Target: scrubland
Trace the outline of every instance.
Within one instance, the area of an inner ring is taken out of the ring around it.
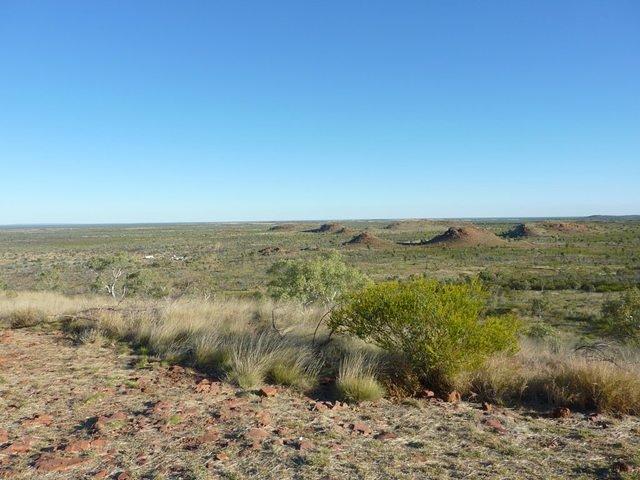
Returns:
[[[522,441],[522,434],[548,440],[541,430],[559,428],[615,428],[620,439],[640,430],[640,352],[638,330],[640,255],[640,225],[635,222],[542,222],[517,226],[495,221],[447,230],[449,222],[419,221],[411,222],[353,222],[321,228],[299,223],[276,229],[264,224],[112,227],[0,231],[0,329],[20,336],[23,347],[29,334],[45,345],[51,336],[68,348],[103,357],[109,352],[129,357],[132,372],[186,372],[207,388],[226,393],[216,400],[280,404],[285,396],[305,411],[332,412],[332,421],[341,422],[357,445],[361,438],[395,443],[401,457],[411,451],[413,442],[432,449],[438,441],[429,426],[423,425],[428,442],[403,436],[403,426],[388,424],[393,411],[418,424],[429,409],[444,409],[447,418],[460,412],[455,425],[482,426],[482,441],[469,447],[480,455],[488,432],[498,442]],[[429,466],[395,467],[375,449],[368,453],[384,466],[379,472],[370,464],[348,472],[329,460],[336,457],[333,427],[309,435],[309,442],[279,434],[277,422],[269,421],[258,433],[241,430],[196,449],[209,466],[200,470],[190,464],[180,475],[156,464],[149,472],[131,466],[132,459],[121,459],[123,472],[143,478],[239,478],[272,474],[241,458],[245,440],[258,458],[282,442],[300,455],[298,469],[285,461],[271,465],[280,477],[416,478],[426,474],[441,477],[475,476],[471,470],[430,468],[447,462],[440,456]],[[548,451],[546,477],[636,476],[640,460],[631,448],[607,446],[613,454],[592,458],[565,443],[580,468],[569,468],[558,452]],[[4,455],[0,449],[0,473],[73,476],[76,467],[38,468],[37,448],[31,458],[5,452],[20,439],[20,414],[5,431]],[[516,464],[497,459],[514,454],[536,477],[537,456],[510,443],[512,452],[496,456],[497,476],[515,476]],[[603,437],[584,431],[582,442],[604,452]],[[0,385],[7,399],[12,395],[4,371]],[[112,461],[106,475],[118,479],[121,472]],[[181,421],[169,417],[160,422],[168,429]],[[184,398],[197,405],[200,401],[184,391]],[[185,422],[178,437],[190,436]],[[39,457],[52,456],[44,445]]]

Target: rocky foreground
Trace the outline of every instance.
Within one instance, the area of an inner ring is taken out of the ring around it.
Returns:
[[[61,333],[23,329],[0,331],[0,478],[107,478],[111,479],[168,478],[174,479],[255,478],[343,479],[352,478],[636,478],[640,452],[640,421],[634,417],[618,418],[560,411],[555,415],[476,404],[425,399],[349,406],[338,403],[322,402],[285,389],[265,388],[256,392],[245,392],[185,369],[146,361],[122,346],[75,345]]]

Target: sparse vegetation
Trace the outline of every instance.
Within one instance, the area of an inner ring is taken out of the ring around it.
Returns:
[[[58,368],[68,384],[86,381],[103,385],[80,390],[79,408],[68,409],[70,392],[60,397],[73,420],[65,435],[73,437],[89,415],[103,416],[107,404],[134,400],[128,408],[142,425],[156,425],[175,445],[164,444],[173,459],[197,456],[198,468],[168,475],[197,476],[238,474],[238,478],[282,471],[272,452],[296,454],[288,460],[305,479],[344,464],[322,460],[336,437],[348,445],[349,456],[390,465],[383,451],[409,464],[406,477],[446,475],[437,465],[427,468],[411,460],[419,448],[439,452],[441,436],[451,436],[451,423],[483,450],[455,451],[458,472],[475,473],[468,462],[494,453],[501,461],[507,451],[520,469],[527,465],[549,465],[549,451],[560,437],[565,454],[572,444],[581,452],[601,434],[601,459],[615,450],[616,458],[629,458],[627,448],[616,447],[607,439],[612,434],[632,445],[638,418],[617,419],[621,415],[640,415],[637,318],[640,251],[638,222],[604,222],[568,232],[527,223],[537,234],[496,242],[492,235],[510,231],[512,224],[487,222],[466,231],[493,244],[462,241],[423,245],[420,240],[441,234],[450,225],[434,221],[400,222],[391,229],[385,222],[351,223],[315,234],[302,222],[291,229],[273,230],[267,225],[112,227],[0,231],[0,275],[4,281],[0,297],[0,354],[3,395],[11,399],[9,441],[22,423],[43,394],[19,398],[18,371],[27,371],[35,378]],[[197,430],[216,416],[215,427],[225,425],[224,438],[205,449],[195,447],[193,408],[207,405],[206,413],[197,419]],[[265,442],[255,452],[266,465],[260,468],[238,452],[254,443],[243,443],[243,435],[278,435],[282,425],[292,429],[292,437]],[[40,345],[51,343],[45,370],[12,359],[4,350],[19,351],[15,359],[28,360],[31,336]],[[131,430],[133,423],[119,416],[105,425],[105,435],[146,435],[156,427]],[[566,468],[548,468],[549,476],[567,477],[576,472],[574,462],[567,458]],[[527,411],[549,412],[556,407],[569,407],[558,414],[571,416],[559,421]],[[115,383],[108,369],[117,358],[125,375]],[[511,407],[478,413],[479,401]],[[42,443],[39,447],[67,457],[66,449]],[[456,399],[457,389],[466,401],[453,406],[443,400]],[[230,460],[211,460],[222,448]],[[365,466],[360,476],[383,474]],[[586,462],[598,469],[609,460]],[[277,407],[271,418],[259,410]],[[68,359],[89,357],[101,360],[77,362]],[[50,333],[62,326],[65,337]],[[348,241],[362,230],[357,243]],[[496,439],[503,426],[509,433]],[[354,472],[338,470],[346,478]]]
[[[0,319],[11,328],[15,329],[20,328],[32,327],[38,325],[46,320],[46,315],[42,310],[32,307],[28,307],[12,311],[7,314]]]

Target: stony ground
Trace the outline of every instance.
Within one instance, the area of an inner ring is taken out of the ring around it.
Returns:
[[[247,393],[180,368],[142,361],[123,346],[75,345],[61,333],[29,330],[0,330],[0,478],[97,478],[126,479],[149,478],[194,479],[224,478],[333,479],[367,478],[633,478],[640,458],[640,420],[633,418],[615,418],[574,413],[558,420],[535,412],[496,408],[484,412],[479,404],[416,400],[355,406],[319,402],[287,390]]]

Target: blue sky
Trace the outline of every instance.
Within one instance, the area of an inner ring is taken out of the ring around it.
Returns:
[[[0,11],[0,224],[35,223],[426,217],[533,216],[640,213],[640,2],[630,1],[269,1],[113,1],[91,2],[3,0]]]

